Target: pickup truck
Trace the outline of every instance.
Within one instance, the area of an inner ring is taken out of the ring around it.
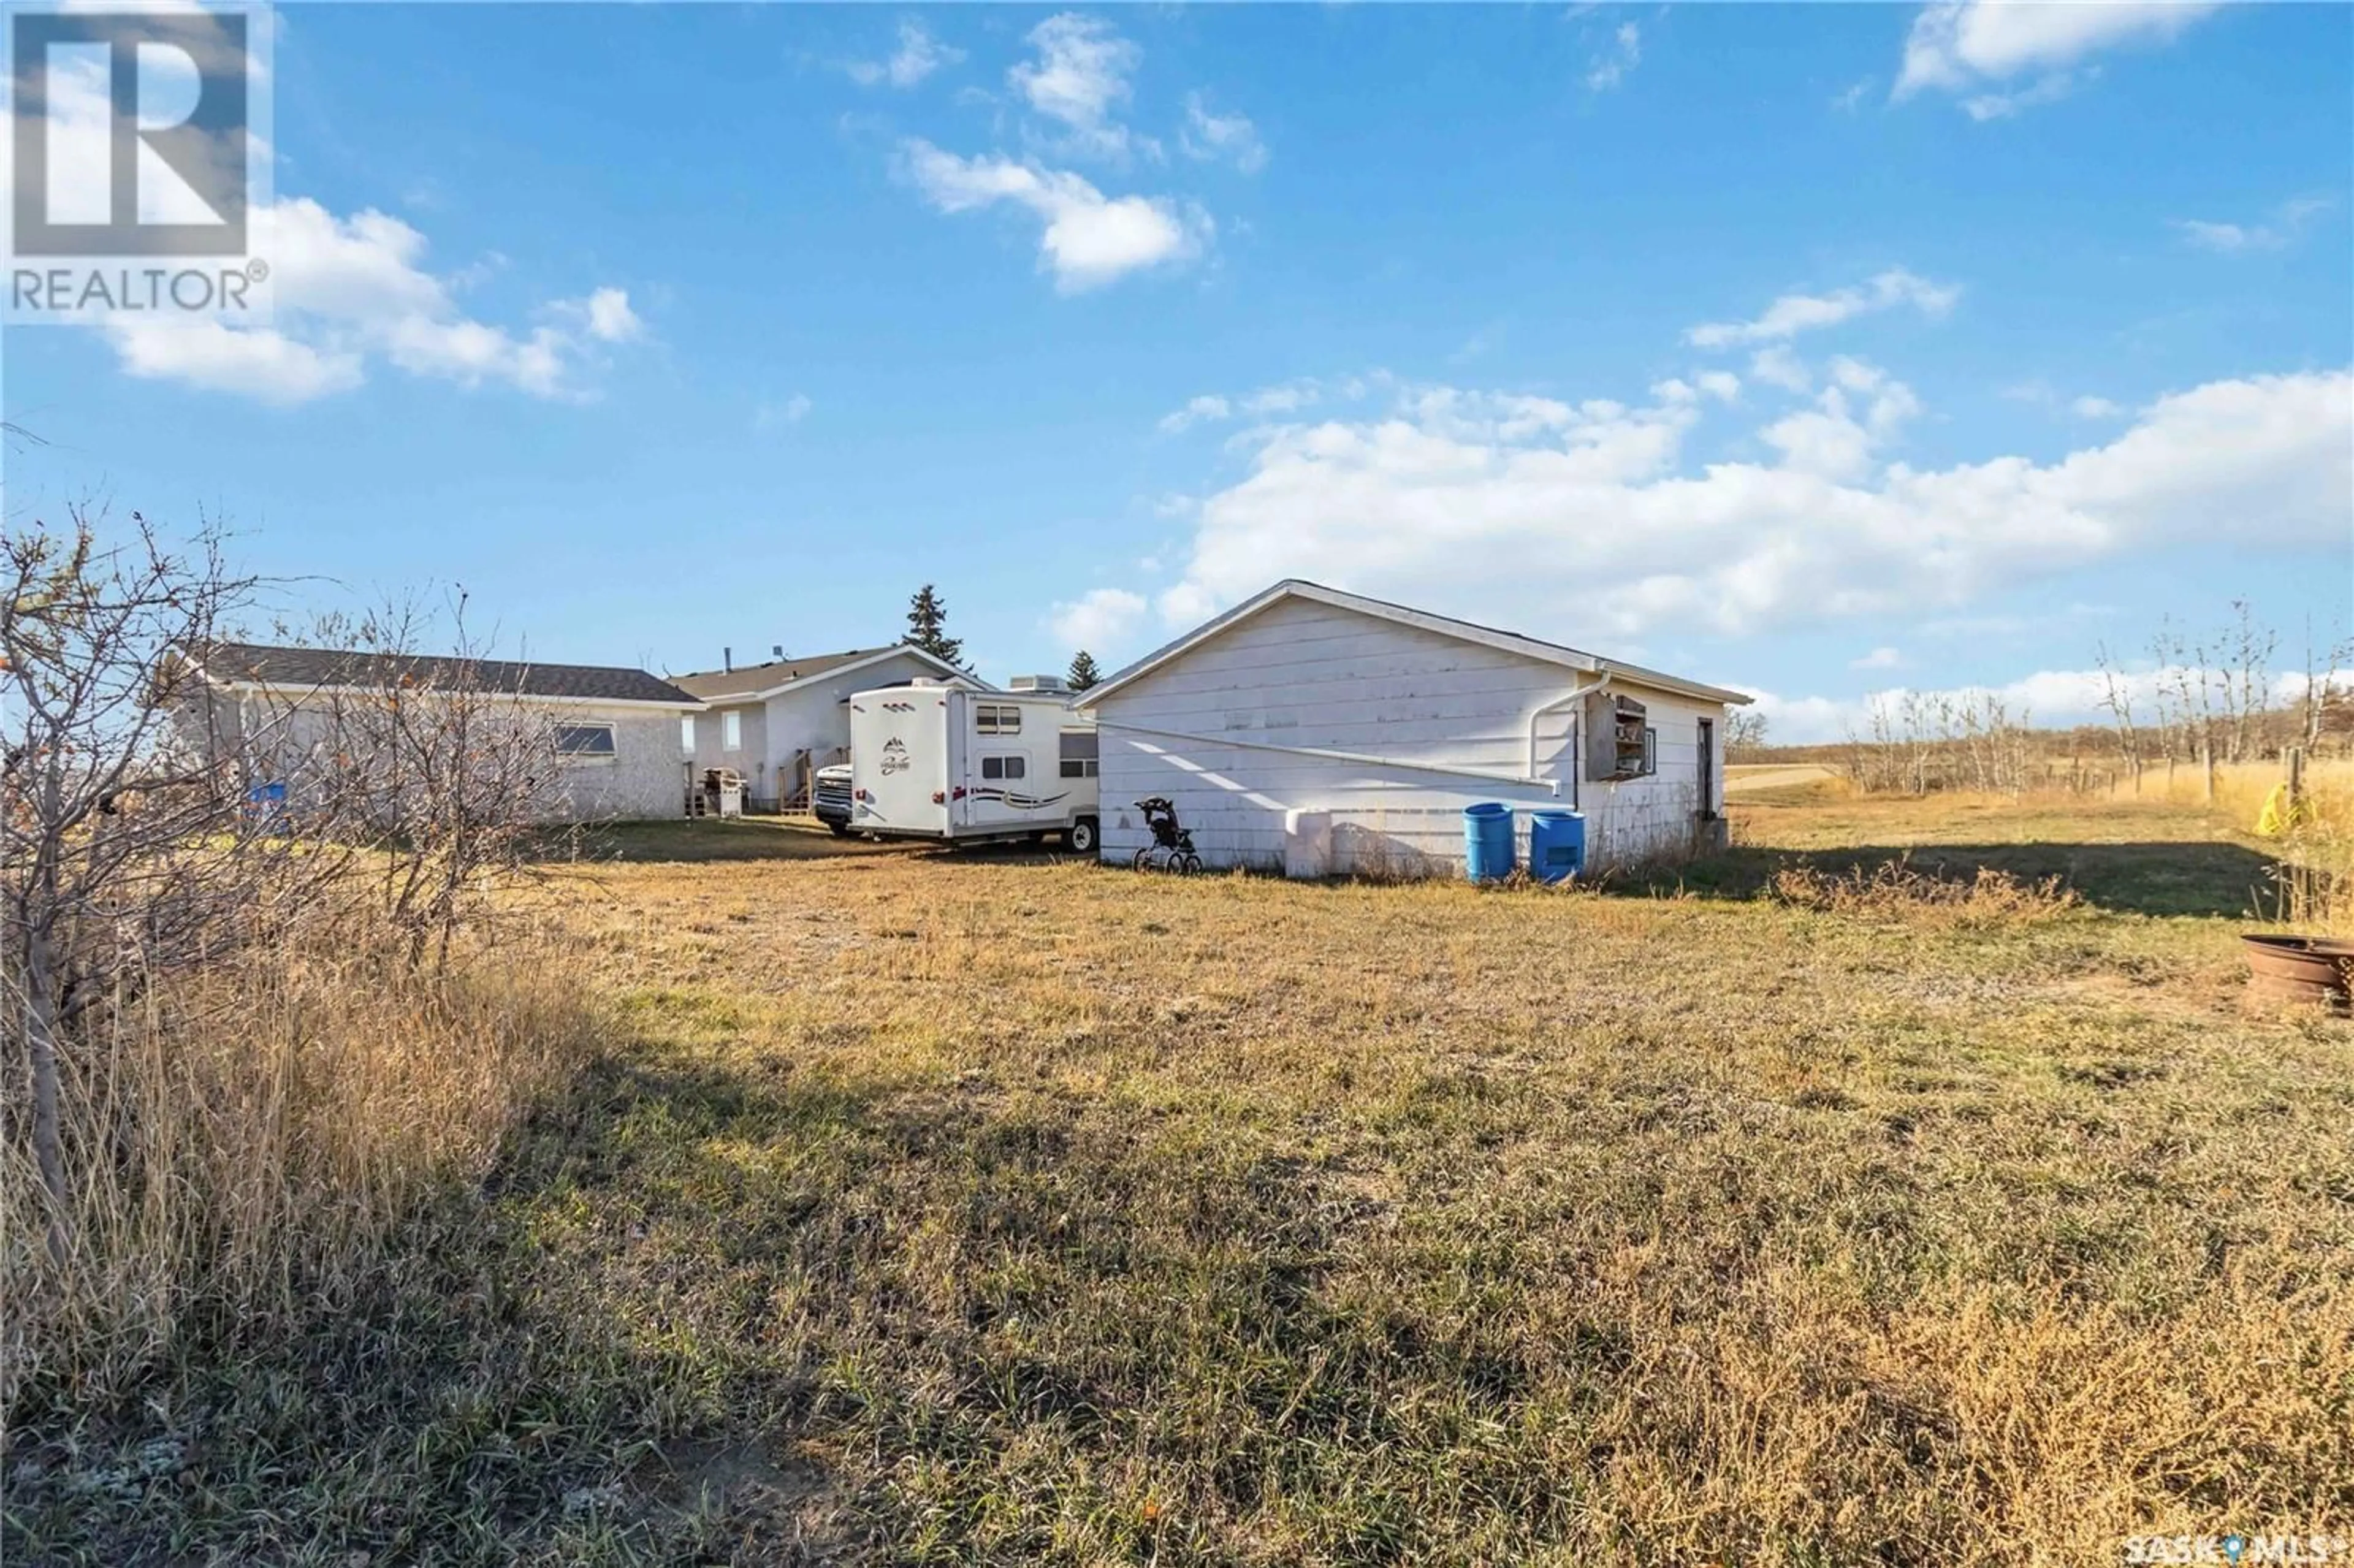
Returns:
[[[849,837],[854,810],[854,770],[850,764],[832,764],[819,768],[814,772],[812,789],[812,812],[836,836]]]

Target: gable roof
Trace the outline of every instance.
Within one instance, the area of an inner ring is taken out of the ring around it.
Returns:
[[[697,698],[671,683],[640,669],[501,661],[467,661],[438,655],[406,655],[222,641],[196,650],[192,662],[207,681],[226,688],[306,689],[374,687],[397,684],[494,692],[557,701],[703,706]]]
[[[900,653],[929,664],[944,675],[962,676],[964,672],[920,648],[902,643],[881,647],[779,660],[737,667],[731,671],[692,673],[671,677],[674,684],[705,701],[755,700],[777,694],[788,687],[819,676],[852,671]]]
[[[1747,695],[1553,643],[1348,592],[1302,579],[1284,579],[1129,665],[1073,699],[1073,708],[1091,707],[1104,697],[1272,606],[1294,599],[1320,603],[1591,674],[1611,674],[1652,688],[1710,702],[1744,706],[1753,700]]]

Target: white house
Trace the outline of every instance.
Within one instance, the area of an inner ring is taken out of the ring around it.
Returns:
[[[681,815],[687,780],[678,748],[682,719],[702,706],[698,699],[661,678],[634,668],[443,658],[222,641],[184,654],[201,681],[200,696],[184,699],[177,717],[184,737],[197,746],[216,746],[281,726],[283,745],[296,751],[314,743],[322,717],[340,697],[376,701],[390,691],[465,690],[510,696],[546,723],[562,788],[550,793],[559,813],[584,820],[669,818]]]
[[[677,747],[696,770],[723,766],[741,774],[749,798],[772,809],[791,809],[807,799],[814,768],[846,760],[850,738],[849,696],[854,693],[925,678],[954,680],[978,685],[956,667],[918,648],[903,644],[793,659],[781,657],[762,663],[671,677],[674,684],[708,705],[681,721]]]
[[[1464,857],[1461,810],[1480,800],[1585,813],[1591,866],[1682,856],[1723,842],[1722,750],[1726,708],[1750,701],[1743,694],[1561,646],[1301,581],[1284,580],[1127,667],[1074,700],[1098,721],[1103,857],[1123,862],[1150,838],[1132,801],[1168,797],[1208,866],[1282,868],[1292,874],[1437,874],[1459,868]]]

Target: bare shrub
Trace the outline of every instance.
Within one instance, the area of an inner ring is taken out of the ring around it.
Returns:
[[[1967,877],[1948,876],[1917,868],[1907,855],[1837,874],[1801,864],[1779,868],[1769,885],[1774,898],[1794,906],[1844,915],[1940,926],[2021,924],[2047,920],[2078,910],[2084,901],[2056,875],[2030,880],[1991,867],[1975,867]]]
[[[381,912],[413,962],[444,960],[460,928],[491,919],[496,888],[562,863],[561,842],[583,828],[567,798],[554,717],[518,691],[525,667],[489,659],[487,640],[470,630],[462,594],[451,604],[449,654],[422,653],[432,622],[414,599],[399,600],[362,618],[328,617],[311,638],[335,652],[324,679],[207,704],[203,718],[205,748],[237,755],[286,790],[292,827],[305,839],[364,851],[379,894]]]
[[[480,669],[460,618],[460,657],[427,665],[405,652],[419,622],[401,615],[353,627],[351,662],[318,691],[227,701],[203,663],[258,584],[228,569],[216,532],[176,550],[134,513],[129,534],[110,544],[91,519],[12,529],[0,559],[0,688],[6,695],[0,801],[0,989],[13,1015],[5,1147],[10,1234],[47,1234],[45,1251],[7,1255],[12,1324],[37,1334],[136,1297],[122,1276],[169,1277],[171,1299],[289,1269],[380,1230],[416,1173],[446,1161],[415,1152],[500,1123],[512,1098],[538,1080],[478,1030],[435,1027],[433,1010],[457,1004],[417,971],[428,957],[448,968],[460,932],[489,925],[497,882],[533,868],[549,792],[561,773],[547,724]],[[375,1033],[355,1059],[414,1080],[433,1105],[365,1136],[352,1132],[357,1068],[323,1065],[342,1018],[365,1001]],[[318,978],[326,958],[354,998]],[[536,1031],[524,1013],[497,1027]]]

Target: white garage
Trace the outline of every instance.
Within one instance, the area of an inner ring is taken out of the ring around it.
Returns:
[[[1104,859],[1123,863],[1151,837],[1132,802],[1155,796],[1171,799],[1207,866],[1282,870],[1298,876],[1451,874],[1464,863],[1463,808],[1480,801],[1503,801],[1519,811],[1567,807],[1585,815],[1590,867],[1687,857],[1723,842],[1722,750],[1726,708],[1749,702],[1745,695],[1530,638],[1288,578],[1127,667],[1074,701],[1098,724]]]

